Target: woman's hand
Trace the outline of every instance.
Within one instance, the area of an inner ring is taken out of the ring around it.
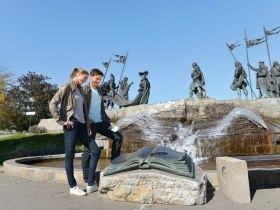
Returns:
[[[74,125],[72,121],[67,121],[62,125],[65,125],[69,130],[69,128],[73,128]]]

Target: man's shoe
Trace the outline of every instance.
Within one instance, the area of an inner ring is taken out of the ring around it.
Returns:
[[[87,186],[86,191],[88,194],[91,193],[98,191],[99,186],[96,184],[92,185],[94,186]]]
[[[84,196],[87,194],[77,186],[76,186],[72,188],[70,188],[70,194],[76,195],[79,196]]]

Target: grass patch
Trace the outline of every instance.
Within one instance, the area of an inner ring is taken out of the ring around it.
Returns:
[[[53,134],[21,134],[15,135],[0,139],[0,165],[2,165],[5,160],[9,159],[29,156],[44,155],[59,154],[64,153],[64,133],[55,133]],[[77,152],[83,151],[81,150],[84,148],[78,145],[76,151]]]
[[[279,124],[280,124],[280,119],[275,120],[276,123]]]

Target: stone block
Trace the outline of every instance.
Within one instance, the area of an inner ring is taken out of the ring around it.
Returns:
[[[53,119],[41,119],[38,125],[40,127],[45,127],[48,132],[57,131],[62,132],[63,130],[63,126],[59,124]]]
[[[216,160],[216,167],[218,175],[219,188],[226,196],[232,200],[237,203],[251,203],[250,192],[248,174],[247,164],[246,161],[230,157],[217,157]]]
[[[216,172],[214,169],[213,171],[209,170],[207,171],[208,187],[218,189],[219,185],[218,181],[218,177]]]
[[[185,205],[200,205],[206,203],[206,190],[207,178],[205,173],[198,167],[196,167],[196,176],[194,179],[182,176],[175,175],[165,172],[153,169],[143,170],[140,169],[106,176],[102,175],[106,169],[101,172],[99,187],[99,196],[103,198],[119,201],[146,203],[176,204]]]

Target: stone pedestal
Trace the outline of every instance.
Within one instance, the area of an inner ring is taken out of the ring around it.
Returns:
[[[228,157],[217,157],[216,160],[216,166],[218,175],[219,189],[229,198],[238,203],[251,203],[250,192],[248,174],[247,164],[246,161],[234,158]]]
[[[123,201],[145,203],[177,204],[186,205],[200,205],[206,203],[206,186],[207,178],[204,172],[198,167],[196,167],[196,177],[193,179],[186,177],[174,175],[169,173],[153,169],[141,170],[142,169],[119,173],[114,175],[104,176],[103,174],[106,169],[101,172],[99,187],[99,196],[103,198],[119,201]]]
[[[41,119],[41,120],[38,125],[38,127],[45,127],[48,132],[62,132],[63,130],[63,126],[59,124],[53,119]]]

